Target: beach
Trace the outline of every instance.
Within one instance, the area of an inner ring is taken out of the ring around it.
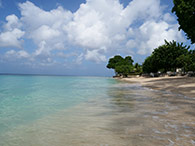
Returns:
[[[195,100],[193,96],[189,97],[181,94],[160,90],[152,90],[147,82],[151,83],[162,84],[163,81],[158,77],[159,81],[155,78],[144,79],[140,78],[116,80],[111,78],[91,77],[64,77],[42,76],[0,76],[0,108],[0,146],[24,146],[28,145],[35,146],[144,146],[154,146],[177,145],[194,146],[195,142],[195,117],[194,113],[195,109]],[[168,78],[172,80],[172,85],[180,78]],[[193,82],[193,78],[183,78],[189,82]],[[190,87],[191,83],[187,83],[185,87]]]
[[[163,77],[147,78],[143,77],[125,78],[120,79],[123,81],[127,81],[131,83],[138,83],[145,87],[158,90],[170,92],[177,94],[180,94],[189,97],[194,98],[195,96],[195,77],[177,76],[173,76],[175,77]]]

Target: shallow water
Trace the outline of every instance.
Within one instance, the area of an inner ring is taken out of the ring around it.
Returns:
[[[148,146],[191,145],[195,145],[195,102],[194,98],[190,98],[179,95],[144,88],[137,84],[131,84],[108,78],[82,77],[57,77],[35,76],[0,76],[0,146],[72,146],[140,146],[144,145]]]

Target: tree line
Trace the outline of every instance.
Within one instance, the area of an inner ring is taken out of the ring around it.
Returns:
[[[165,44],[160,46],[154,50],[150,56],[146,58],[142,65],[140,65],[137,63],[133,64],[133,60],[131,56],[128,56],[124,58],[119,55],[117,55],[112,58],[110,58],[108,63],[107,68],[111,69],[115,69],[114,70],[117,76],[122,76],[126,77],[129,75],[139,75],[143,73],[158,73],[156,72],[166,73],[167,71],[171,71],[175,72],[177,68],[181,68],[184,72],[192,71],[195,72],[195,50],[190,50],[190,46],[183,45],[183,43],[178,43],[175,41],[171,41],[169,42],[165,40]]]
[[[189,50],[190,46],[183,45],[183,43],[178,43],[174,41],[169,42],[165,40],[165,44],[160,46],[154,50],[150,56],[146,58],[142,65],[140,65],[137,63],[133,64],[133,60],[131,56],[128,56],[124,58],[119,55],[117,55],[112,58],[110,58],[108,63],[107,68],[112,69],[114,69],[117,76],[125,76],[125,77],[129,75],[139,75],[143,73],[158,73],[156,72],[166,73],[167,71],[171,71],[175,72],[177,68],[180,68],[184,71],[182,72],[195,71],[195,50]]]

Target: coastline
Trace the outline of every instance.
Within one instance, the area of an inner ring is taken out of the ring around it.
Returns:
[[[143,77],[125,78],[121,78],[120,80],[129,82],[134,83],[138,83],[145,87],[157,90],[172,92],[172,93],[179,94],[192,98],[194,98],[195,96],[195,77],[177,76],[173,76],[175,77],[161,77],[147,78]]]

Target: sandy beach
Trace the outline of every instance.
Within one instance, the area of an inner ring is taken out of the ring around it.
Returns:
[[[195,96],[195,77],[175,76],[176,77],[164,77],[150,78],[140,77],[130,78],[126,78],[120,79],[124,81],[140,83],[142,86],[154,89],[166,91],[171,92],[177,94],[181,94],[185,96],[194,98]]]

